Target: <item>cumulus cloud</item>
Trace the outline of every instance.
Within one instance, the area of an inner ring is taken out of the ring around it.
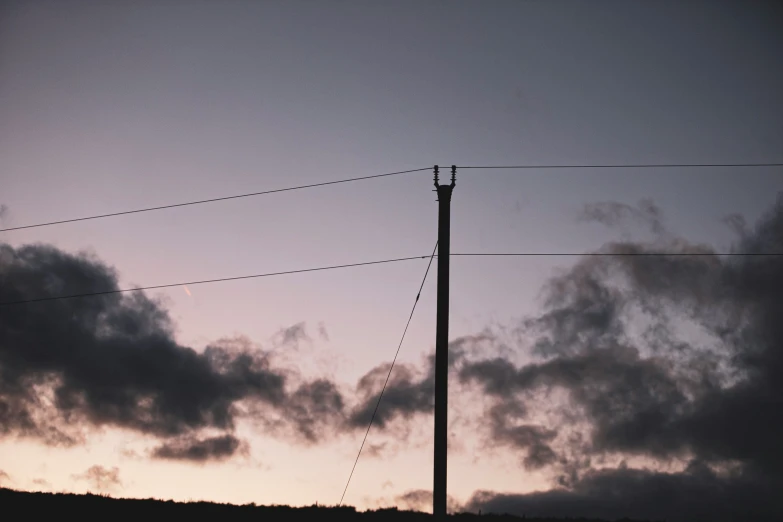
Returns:
[[[174,341],[173,326],[165,307],[142,292],[135,292],[0,306],[0,435],[34,438],[53,445],[83,444],[89,429],[109,425],[172,441],[160,447],[161,455],[171,456],[183,448],[182,441],[205,440],[201,432],[218,430],[224,444],[230,440],[238,419],[248,411],[286,412],[281,419],[311,442],[317,438],[319,426],[342,408],[342,399],[334,384],[322,380],[297,382],[294,372],[275,365],[268,355],[242,339],[216,341],[201,353]],[[73,255],[47,245],[29,245],[16,248],[0,243],[0,293],[3,303],[118,289],[116,271],[97,259],[83,255]],[[283,337],[293,342],[306,336],[303,323],[287,329]],[[215,454],[196,444],[194,451],[181,451],[178,456]]]
[[[0,415],[4,431],[39,437],[51,441],[51,414],[57,413],[63,421],[76,420],[95,425],[113,425],[162,436],[179,435],[193,429],[208,427],[231,429],[234,423],[233,403],[239,399],[250,398],[274,404],[283,402],[285,376],[274,370],[262,355],[220,346],[210,346],[201,354],[174,342],[170,319],[165,309],[141,292],[4,306],[0,322]],[[44,297],[111,290],[118,288],[115,271],[95,259],[67,254],[52,247],[38,245],[15,248],[0,244],[7,260],[0,269],[0,285],[5,302]],[[44,411],[45,398],[55,410]],[[51,391],[50,397],[43,397],[46,390]]]
[[[374,418],[374,425],[379,429],[387,428],[390,422],[397,417],[408,419],[418,413],[429,413],[433,411],[434,397],[434,372],[431,367],[423,376],[410,365],[396,365],[393,370],[385,389],[382,402],[378,406],[378,399],[389,371],[390,364],[386,363],[376,367],[362,377],[357,384],[357,391],[362,400],[352,411],[348,419],[349,425],[355,427],[367,426],[377,405],[378,408]]]
[[[360,379],[353,396],[348,399],[334,381],[326,378],[303,379],[295,366],[284,365],[285,355],[265,353],[246,338],[219,339],[200,352],[175,342],[170,316],[161,303],[140,291],[7,305],[1,305],[0,323],[0,436],[32,438],[51,445],[70,446],[85,443],[92,429],[103,427],[124,428],[159,440],[153,457],[201,462],[245,453],[234,435],[239,419],[249,419],[270,435],[305,444],[315,444],[328,437],[367,427],[388,371],[388,364],[379,365]],[[71,254],[48,245],[28,245],[16,248],[0,243],[0,292],[2,303],[117,290],[117,272],[95,257]],[[431,415],[434,376],[433,357],[428,357],[423,370],[402,364],[395,368],[375,420],[377,429],[405,428],[420,415]],[[489,338],[485,333],[452,341],[450,359],[452,366],[464,353],[476,351]],[[295,344],[310,339],[304,321],[277,332],[278,343]],[[329,337],[321,324],[321,337]]]
[[[98,465],[94,465],[87,469],[84,473],[72,475],[73,480],[88,482],[94,489],[101,491],[107,491],[122,487],[122,483],[119,477],[119,468],[116,467],[108,468]]]
[[[304,383],[290,394],[285,412],[287,419],[295,428],[298,434],[306,441],[310,443],[318,442],[323,435],[341,423],[344,416],[344,398],[334,383],[325,379],[317,379],[310,382]]]
[[[384,363],[373,368],[360,378],[356,387],[356,394],[359,400],[347,417],[347,423],[350,428],[367,427],[377,405],[373,426],[381,430],[391,428],[392,424],[404,428],[406,421],[410,422],[421,415],[431,415],[434,410],[434,392],[435,358],[433,353],[426,357],[423,371],[410,364],[396,364],[389,376],[390,363]],[[469,352],[477,352],[481,345],[491,337],[487,332],[479,335],[458,338],[449,343],[449,365],[450,371],[454,370],[459,361]],[[378,400],[388,375],[389,379],[379,405]]]
[[[657,237],[650,243],[624,241],[605,244],[598,252],[603,256],[588,256],[547,283],[542,314],[524,320],[519,327],[535,340],[525,347],[534,357],[530,363],[516,364],[502,356],[466,361],[459,370],[462,383],[479,386],[493,401],[485,412],[488,440],[519,451],[523,462],[529,468],[549,466],[560,489],[526,495],[479,493],[469,504],[475,509],[564,516],[661,516],[675,521],[709,511],[711,520],[783,516],[776,490],[783,488],[783,454],[778,447],[783,435],[783,267],[781,257],[762,254],[783,254],[783,196],[753,229],[739,236],[733,256],[721,256],[709,246],[688,241],[663,231],[661,212],[649,201],[638,210],[618,203],[588,207],[585,215],[613,226],[625,219],[646,220]],[[647,462],[646,469],[617,468],[617,462],[626,458]]]
[[[310,446],[320,443],[335,436],[338,436],[352,430],[345,426],[345,398],[335,383],[327,379],[318,378],[313,380],[304,382],[292,389],[287,398],[285,407],[273,412],[263,409],[248,408],[247,415],[256,425],[261,426],[266,433],[273,434],[290,442]]]
[[[159,459],[170,460],[181,460],[195,462],[204,462],[210,460],[224,460],[233,456],[237,453],[248,454],[248,445],[231,434],[213,437],[200,438],[190,435],[166,442],[152,450],[152,456]]]
[[[201,352],[175,342],[173,323],[162,304],[141,291],[5,305],[0,316],[0,436],[36,439],[50,445],[71,446],[85,443],[92,429],[110,426],[133,431],[159,440],[153,457],[200,462],[246,453],[234,435],[239,419],[247,419],[264,428],[265,433],[308,445],[367,426],[389,366],[382,365],[368,372],[358,383],[356,400],[348,400],[335,382],[326,378],[303,379],[296,369],[282,364],[285,358],[262,351],[246,338],[218,339]],[[48,245],[28,245],[16,248],[0,243],[0,294],[4,303],[114,290],[118,289],[117,272],[93,256],[71,254]],[[433,372],[431,357],[424,372],[402,365],[395,369],[375,423],[384,430],[392,420],[411,420],[416,413],[431,413]],[[304,321],[278,331],[279,342],[292,344],[309,339]],[[455,343],[452,353],[461,353],[464,340]]]

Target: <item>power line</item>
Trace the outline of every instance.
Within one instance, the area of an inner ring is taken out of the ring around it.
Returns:
[[[362,451],[378,409],[400,350],[411,321],[422,291],[425,282],[438,246],[437,240],[431,256],[421,284],[401,338],[382,389],[371,418],[366,432],[345,487],[338,506],[341,506]]]
[[[48,226],[125,215],[166,209],[228,200],[277,193],[324,186],[351,182],[399,175],[430,170],[431,167],[420,168],[331,181],[236,195],[139,209],[55,221],[0,229],[0,232],[4,232]],[[694,168],[717,167],[781,167],[783,163],[738,163],[734,164],[606,164],[556,165],[546,164],[542,165],[478,166],[460,166],[459,169],[568,169],[613,168]]]
[[[696,168],[719,167],[778,167],[783,166],[783,163],[738,163],[734,164],[606,164],[602,165],[598,164],[566,165],[527,165],[505,166],[458,166],[458,169],[571,169],[610,168]]]
[[[620,253],[602,252],[566,253],[547,253],[544,252],[540,253],[451,253],[450,256],[481,256],[485,257],[508,256],[528,257],[543,256],[595,256],[620,257],[629,256],[633,257],[637,256],[642,257],[662,257],[679,256],[683,257],[696,256],[747,256],[751,257],[758,256],[782,256],[783,253],[707,253],[703,252],[687,253],[679,252],[675,253],[657,252],[626,252]]]
[[[285,271],[194,281],[158,285],[141,287],[48,297],[6,302],[0,302],[0,306],[13,305],[76,298],[167,288],[188,285],[194,285],[293,274],[362,266],[382,264],[438,257],[438,253],[431,256],[414,256],[382,260]],[[614,257],[621,256],[677,257],[694,256],[745,256],[752,257],[783,256],[783,253],[659,253],[653,252],[619,253],[588,252],[584,253],[452,253],[451,256],[474,257],[509,257],[566,256],[576,257],[587,256],[603,256]]]
[[[420,259],[426,259],[427,255],[391,259],[329,266],[285,271],[258,274],[242,276],[196,281],[167,284],[125,289],[119,289],[70,295],[47,297],[24,300],[5,302],[0,302],[0,306],[12,305],[66,299],[113,294],[136,291],[157,289],[188,285],[193,285],[247,279],[321,271],[343,268],[373,265],[406,261]]]
[[[109,217],[166,209],[235,199],[304,189],[351,182],[399,175],[422,171],[429,170],[433,167],[422,168],[400,171],[331,181],[263,191],[209,199],[174,204],[105,214],[49,222],[23,226],[0,229],[1,232],[41,227]]]

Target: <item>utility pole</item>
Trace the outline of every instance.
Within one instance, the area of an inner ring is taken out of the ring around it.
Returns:
[[[448,432],[447,417],[448,395],[448,335],[449,313],[449,272],[450,250],[450,204],[456,176],[456,166],[451,166],[451,185],[439,185],[439,167],[434,165],[434,183],[438,197],[439,207],[438,232],[438,265],[435,376],[434,454],[433,514],[436,520],[445,520],[447,512],[447,456]]]

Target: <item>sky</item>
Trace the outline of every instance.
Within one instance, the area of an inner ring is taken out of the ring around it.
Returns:
[[[88,1],[2,1],[0,12],[0,229],[58,220],[440,165],[444,174],[452,166],[781,163],[783,136],[782,6],[779,2],[441,1],[415,2]],[[450,331],[451,342],[449,492],[453,508],[549,513],[648,516],[667,506],[682,509],[682,490],[717,510],[714,491],[757,492],[758,517],[783,511],[757,484],[783,480],[779,449],[761,435],[730,436],[732,426],[763,426],[738,412],[780,405],[780,335],[765,313],[780,308],[780,280],[772,258],[722,257],[725,252],[783,252],[782,167],[616,168],[573,169],[458,169],[452,201],[452,253],[526,253],[519,257],[454,257],[451,262]],[[119,496],[266,504],[337,504],[366,429],[368,413],[391,361],[426,268],[426,259],[396,263],[0,308],[0,484],[22,490],[107,492]],[[0,301],[174,283],[431,254],[437,236],[437,209],[430,170],[396,176],[67,224],[0,232]],[[344,499],[361,509],[393,504],[428,510],[432,479],[431,364],[435,344],[435,267],[429,274],[374,426]],[[617,481],[646,493],[629,505],[604,494]],[[617,253],[660,251],[716,255],[646,260]],[[773,407],[766,419],[772,435],[783,423]]]

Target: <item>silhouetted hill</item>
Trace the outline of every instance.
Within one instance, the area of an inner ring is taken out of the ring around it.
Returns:
[[[151,499],[125,499],[91,494],[33,493],[0,488],[0,505],[5,513],[24,513],[24,518],[50,516],[54,513],[68,513],[83,519],[112,516],[135,517],[198,517],[205,519],[218,516],[222,520],[242,521],[247,520],[273,522],[285,522],[326,519],[345,521],[399,521],[410,522],[433,519],[431,515],[419,512],[398,510],[394,508],[358,512],[353,506],[335,507],[312,506],[308,507],[237,505],[206,502],[192,502],[184,503]],[[524,518],[508,515],[479,515],[465,513],[449,516],[455,520],[489,519],[493,521],[560,522],[567,520],[571,522],[608,522],[603,520],[582,518],[576,519]],[[623,521],[631,522],[629,518]]]

